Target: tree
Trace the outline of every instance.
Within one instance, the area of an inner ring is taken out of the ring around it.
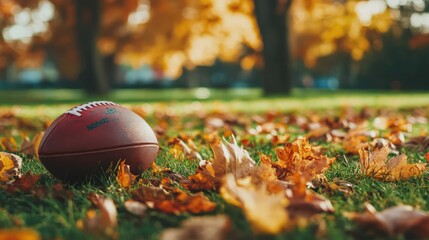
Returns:
[[[257,53],[261,48],[261,42],[253,15],[253,7],[252,0],[239,1],[193,0],[97,0],[93,1],[77,0],[72,1],[53,0],[48,1],[55,6],[56,15],[49,23],[46,33],[49,37],[43,41],[45,49],[50,52],[56,63],[61,75],[71,79],[79,77],[85,83],[87,91],[104,93],[110,89],[107,79],[111,74],[106,74],[106,67],[102,64],[107,62],[111,66],[118,62],[130,65],[136,68],[149,63],[153,68],[161,70],[169,77],[176,78],[182,73],[183,68],[192,69],[197,66],[206,66],[211,65],[218,59],[228,62],[244,62],[247,68],[253,67],[258,59]],[[34,8],[38,2],[49,2],[46,0],[32,0],[29,6],[30,1],[11,2],[18,11]],[[36,38],[35,34],[26,44],[31,46]],[[5,45],[13,45],[17,41],[11,41]],[[14,24],[13,20],[5,25]]]
[[[107,78],[103,60],[97,46],[97,40],[99,36],[101,16],[102,13],[100,0],[93,0],[89,1],[85,0],[75,0],[76,22],[76,39],[81,67],[79,79],[84,85],[88,93],[99,93],[103,94],[108,92],[110,89],[110,85]]]
[[[264,60],[264,78],[262,82],[265,95],[278,94],[286,94],[290,93],[292,84],[290,49],[289,46],[289,33],[288,28],[289,24],[288,13],[292,0],[283,1],[275,0],[254,0],[255,6],[255,13],[264,46],[262,51]]]

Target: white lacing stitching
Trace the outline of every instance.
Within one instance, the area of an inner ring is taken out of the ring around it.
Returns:
[[[117,105],[117,104],[110,101],[92,101],[94,102],[89,102],[85,104],[78,106],[75,107],[65,112],[76,116],[79,116],[83,115],[80,113],[85,110],[88,110],[88,108],[91,108],[99,106],[108,105]]]

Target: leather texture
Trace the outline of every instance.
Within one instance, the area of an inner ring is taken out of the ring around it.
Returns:
[[[56,119],[47,129],[41,141],[39,149],[39,158],[46,168],[55,176],[63,180],[74,179],[78,180],[88,175],[95,174],[97,169],[106,170],[106,167],[117,164],[120,159],[125,160],[130,166],[132,173],[138,174],[150,167],[151,163],[155,160],[157,152],[159,148],[155,134],[148,124],[137,114],[125,108],[118,105],[104,105],[88,108],[81,112],[81,116],[74,115],[66,112]]]

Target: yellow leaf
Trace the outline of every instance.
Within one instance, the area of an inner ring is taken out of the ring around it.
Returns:
[[[18,152],[19,150],[18,145],[15,139],[16,138],[10,137],[2,137],[0,141],[0,147],[4,150],[10,152]]]
[[[21,176],[22,161],[21,157],[18,156],[13,154],[2,152],[0,152],[0,182],[8,182],[12,181],[16,178]]]
[[[220,192],[225,201],[242,208],[246,217],[256,232],[268,234],[277,234],[288,228],[290,223],[288,214],[286,210],[288,203],[284,193],[282,192],[274,194],[269,194],[264,185],[257,187],[252,184],[250,177],[236,181],[235,177],[231,173],[225,176],[225,180]]]
[[[0,229],[0,240],[37,240],[41,239],[41,237],[38,232],[32,229]]]

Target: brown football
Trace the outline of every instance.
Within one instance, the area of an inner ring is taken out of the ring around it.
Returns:
[[[64,181],[79,182],[93,176],[98,176],[110,168],[116,166],[120,160],[124,160],[130,167],[131,172],[137,175],[149,168],[156,158],[159,147],[155,134],[149,125],[137,114],[117,104],[107,101],[97,101],[77,106],[67,111],[57,118],[47,129],[41,141],[38,152],[40,160],[49,172],[56,177]]]

